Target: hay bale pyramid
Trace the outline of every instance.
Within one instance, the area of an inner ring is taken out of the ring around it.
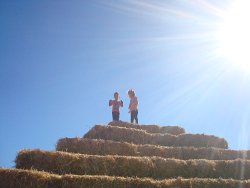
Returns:
[[[19,152],[16,158],[16,169],[8,169],[0,168],[0,188],[225,188],[250,188],[250,151],[243,151],[229,150],[227,141],[225,139],[210,135],[185,133],[184,129],[178,126],[138,125],[120,121],[114,121],[106,125],[96,125],[81,138],[63,138],[59,140],[56,146],[56,151],[47,151],[38,149],[32,150],[23,150]]]

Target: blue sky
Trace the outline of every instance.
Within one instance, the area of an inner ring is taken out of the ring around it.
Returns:
[[[250,118],[250,78],[247,65],[242,70],[217,53],[219,40],[216,34],[224,19],[223,14],[232,5],[232,1],[198,0],[191,1],[183,0],[175,1],[153,0],[128,0],[58,1],[33,1],[1,0],[0,5],[0,147],[0,167],[13,167],[17,152],[25,148],[38,148],[50,150],[54,150],[57,140],[64,137],[82,137],[94,124],[106,124],[111,121],[111,110],[108,106],[108,100],[113,98],[113,92],[118,91],[124,103],[124,107],[121,111],[121,120],[129,121],[128,107],[129,101],[126,91],[131,88],[135,89],[139,100],[139,124],[179,125],[185,128],[187,132],[211,134],[226,138],[231,149],[249,149],[250,141],[248,137]]]

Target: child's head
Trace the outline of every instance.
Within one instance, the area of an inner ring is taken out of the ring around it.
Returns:
[[[115,100],[118,100],[119,98],[119,93],[117,92],[115,92],[114,95]]]
[[[131,89],[128,91],[129,98],[130,97],[131,98],[135,96],[135,91]]]

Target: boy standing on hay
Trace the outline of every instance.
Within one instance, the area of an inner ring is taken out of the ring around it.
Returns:
[[[119,121],[120,112],[119,109],[121,107],[123,107],[123,101],[119,99],[119,94],[120,93],[116,92],[114,94],[114,100],[109,100],[109,106],[112,106],[112,113],[113,121]]]
[[[129,109],[129,113],[131,113],[131,123],[135,122],[133,121],[135,120],[138,125],[138,99],[136,95],[135,96],[135,91],[131,89],[128,92],[128,93],[130,100]]]

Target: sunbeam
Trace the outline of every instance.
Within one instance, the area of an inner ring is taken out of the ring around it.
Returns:
[[[250,24],[249,20],[250,14],[249,10],[250,6],[250,1],[246,0],[238,0],[234,1],[229,9],[224,15],[224,21],[220,26],[218,34],[217,39],[219,43],[218,54],[222,57],[228,62],[236,68],[240,68],[244,72],[250,73],[250,55],[249,51],[250,47]]]

